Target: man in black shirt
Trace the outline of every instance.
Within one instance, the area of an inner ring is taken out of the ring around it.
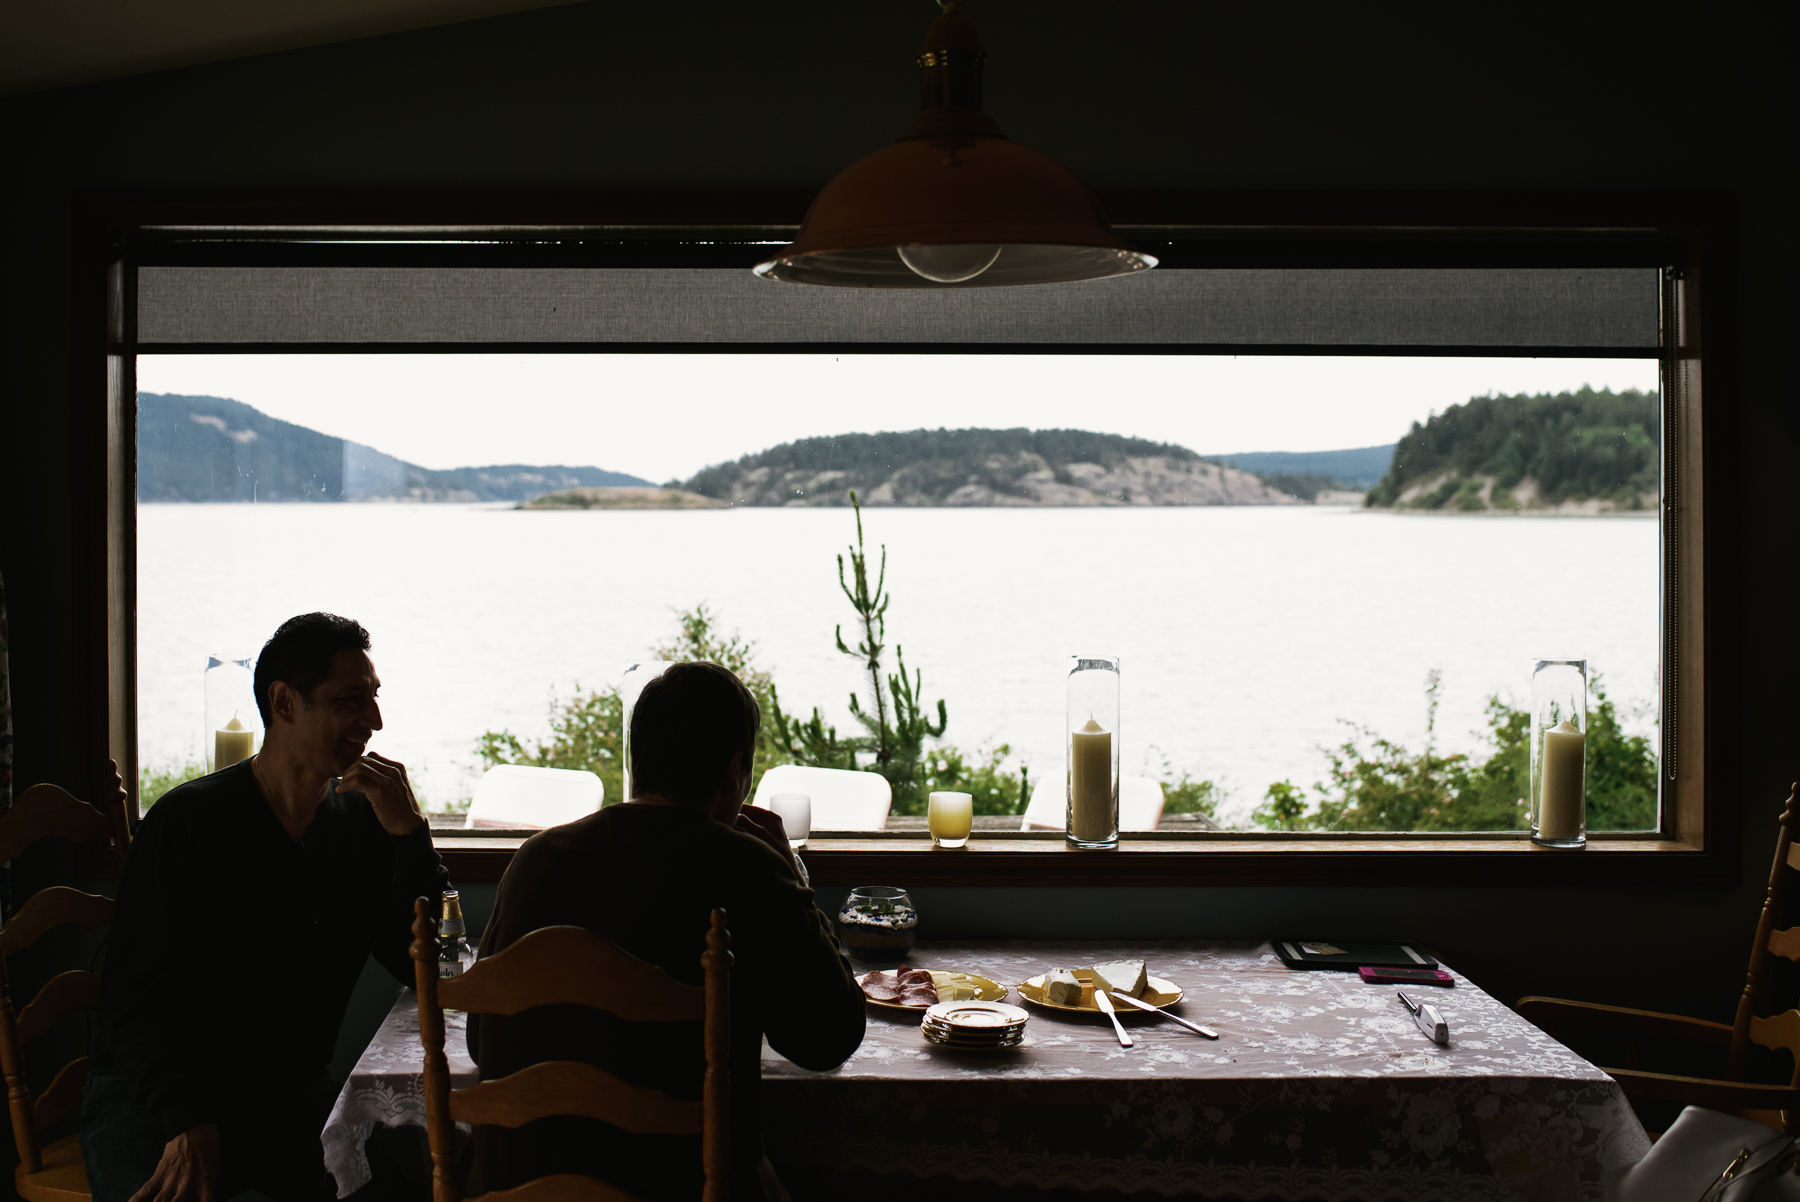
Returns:
[[[401,763],[367,752],[368,741],[382,725],[368,633],[355,621],[317,612],[286,621],[263,648],[254,676],[266,734],[261,753],[165,794],[139,824],[121,876],[101,984],[100,1035],[82,1105],[82,1146],[95,1202],[220,1202],[249,1187],[281,1200],[333,1197],[318,1138],[334,1094],[324,1074],[350,994],[370,953],[405,984],[413,979],[408,950],[413,899],[439,896],[449,883]]]
[[[631,718],[632,798],[533,837],[523,845],[503,877],[480,954],[494,955],[538,927],[581,924],[689,985],[703,981],[700,959],[712,908],[725,907],[734,961],[730,980],[733,1197],[743,1202],[783,1196],[761,1153],[759,1099],[761,1041],[798,1065],[819,1071],[837,1066],[859,1046],[864,1032],[864,998],[810,889],[802,887],[779,819],[763,810],[740,808],[750,786],[759,716],[756,702],[733,674],[715,663],[678,663],[645,687]],[[594,1063],[621,1078],[697,1101],[704,1064],[699,1023],[626,1024],[583,1006],[538,1007],[518,1016],[471,1015],[470,1046],[483,1080],[501,1078],[538,1061],[572,1059]],[[701,1196],[700,1148],[696,1137],[641,1136],[582,1118],[551,1117],[517,1128],[476,1127],[473,1192],[512,1187],[543,1174],[570,1173],[594,1176],[637,1198],[676,1202]]]

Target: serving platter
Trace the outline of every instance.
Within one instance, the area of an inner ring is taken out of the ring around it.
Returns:
[[[975,998],[966,1000],[986,1002],[1004,1002],[1010,991],[1009,987],[983,976],[954,969],[938,968],[930,971],[947,972],[960,972],[978,989]],[[913,1014],[922,1014],[930,1007],[926,1006],[907,1005],[869,998],[864,995],[867,1005],[887,1010]]]
[[[1082,986],[1080,1003],[1076,1005],[1052,1003],[1045,998],[1044,987],[1047,974],[1040,974],[1019,984],[1016,988],[1023,999],[1046,1010],[1098,1015],[1102,1013],[1093,1001],[1094,975],[1092,968],[1078,968],[1070,970]],[[1184,998],[1184,991],[1166,979],[1147,975],[1147,984],[1141,1000],[1159,1008],[1175,1004]],[[1148,1017],[1148,1013],[1126,1005],[1116,1007],[1119,1018]]]

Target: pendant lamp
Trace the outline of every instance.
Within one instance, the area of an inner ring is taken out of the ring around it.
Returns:
[[[1155,267],[1156,259],[1133,248],[1112,231],[1091,194],[1074,174],[1050,158],[1010,141],[982,110],[983,51],[972,23],[956,11],[961,0],[939,0],[944,11],[931,25],[920,58],[922,111],[896,143],[851,165],[823,188],[809,209],[796,241],[753,269],[764,279],[838,287],[883,288],[957,288],[1066,282],[1129,274]]]

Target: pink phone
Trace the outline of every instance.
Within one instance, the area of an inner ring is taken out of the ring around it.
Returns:
[[[1441,970],[1416,968],[1363,966],[1358,971],[1364,983],[1417,984],[1454,987],[1454,977]]]

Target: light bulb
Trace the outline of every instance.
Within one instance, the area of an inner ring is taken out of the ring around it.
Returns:
[[[897,248],[900,258],[914,273],[925,279],[940,283],[961,283],[975,278],[992,266],[1001,253],[1001,246],[993,244],[942,244],[905,246]]]

